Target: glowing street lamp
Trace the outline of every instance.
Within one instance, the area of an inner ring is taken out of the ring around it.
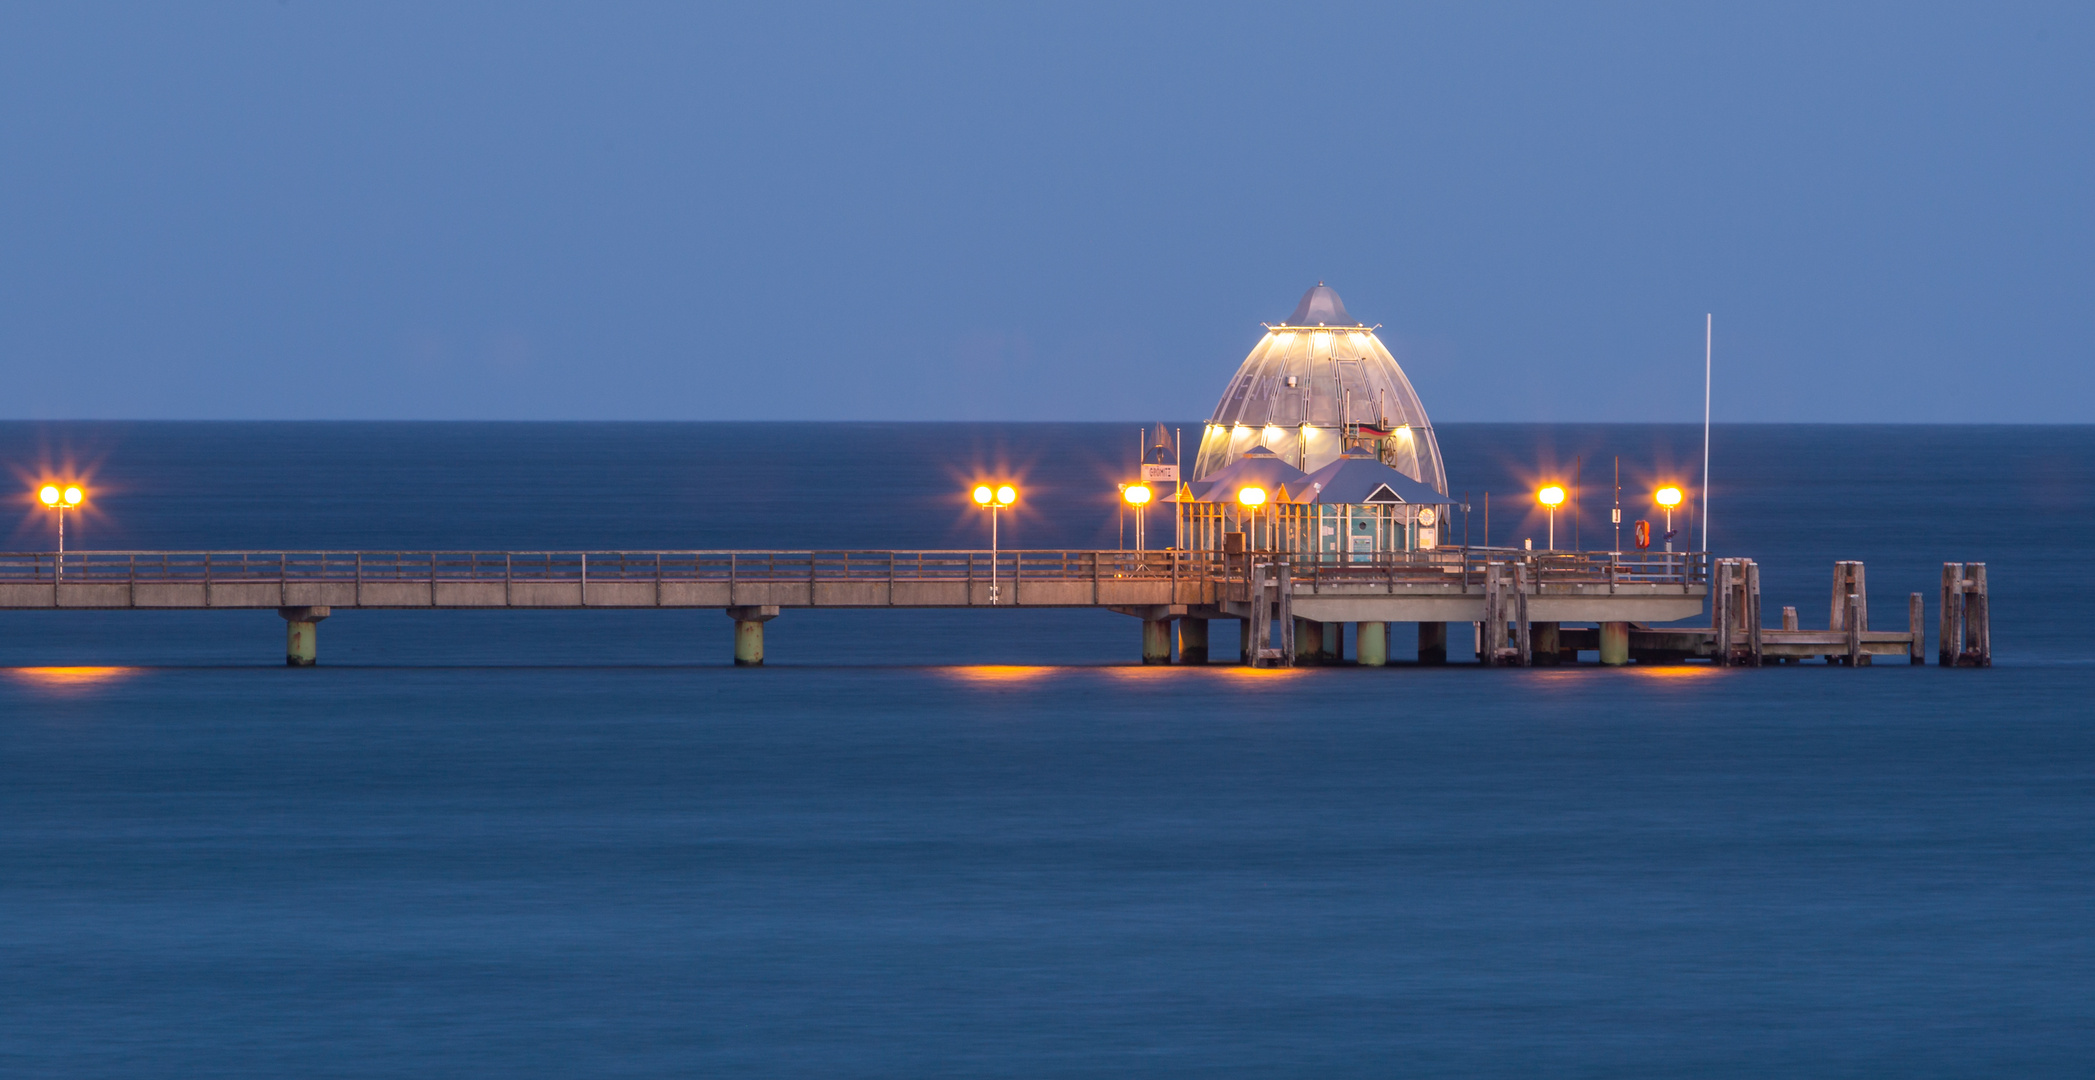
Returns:
[[[1550,485],[1540,489],[1537,494],[1538,500],[1548,508],[1549,527],[1548,536],[1548,549],[1554,551],[1554,513],[1556,508],[1563,503],[1566,494],[1561,486]]]
[[[1145,484],[1126,485],[1121,494],[1125,502],[1134,508],[1136,525],[1136,551],[1140,552],[1144,550],[1144,530],[1146,515],[1146,506],[1152,499],[1154,494],[1151,488]]]
[[[1665,551],[1669,552],[1673,550],[1673,538],[1675,534],[1673,523],[1673,511],[1683,500],[1683,492],[1677,487],[1671,485],[1658,489],[1654,495],[1655,501],[1664,508],[1666,518]]]
[[[38,499],[43,505],[56,511],[58,520],[58,552],[57,574],[62,577],[62,561],[64,550],[64,512],[70,508],[76,508],[84,501],[84,493],[80,487],[73,485],[60,486],[48,484],[41,487],[38,493]]]
[[[1237,497],[1239,502],[1250,514],[1253,530],[1246,541],[1256,541],[1255,531],[1258,511],[1267,501],[1267,493],[1263,488],[1255,486],[1247,486],[1239,489]]]
[[[972,496],[977,505],[987,508],[991,512],[992,526],[991,600],[993,605],[999,603],[997,510],[1013,505],[1017,498],[1016,489],[1010,485],[1003,485],[993,488],[989,485],[979,485],[972,491]]]

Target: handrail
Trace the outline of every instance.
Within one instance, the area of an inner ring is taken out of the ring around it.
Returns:
[[[1247,558],[1218,551],[1058,549],[865,549],[375,551],[258,549],[226,551],[67,551],[61,567],[55,552],[0,552],[0,584],[49,583],[94,584],[335,582],[494,582],[509,585],[559,581],[607,583],[701,581],[816,584],[825,582],[988,581],[992,576],[1013,582],[1141,580],[1237,580],[1249,571]],[[1521,549],[1447,548],[1437,550],[1367,554],[1251,552],[1251,560],[1289,562],[1298,588],[1426,582],[1472,586],[1492,563],[1524,563],[1537,586],[1578,583],[1703,585],[1709,581],[1710,556],[1701,552],[1534,552]]]

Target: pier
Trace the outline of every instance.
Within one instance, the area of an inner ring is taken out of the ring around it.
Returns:
[[[0,610],[267,610],[286,621],[286,662],[299,667],[318,662],[318,624],[340,610],[444,610],[717,609],[733,620],[733,656],[740,665],[764,662],[764,623],[792,610],[819,608],[1098,608],[1142,620],[1141,657],[1146,663],[1207,662],[1211,621],[1236,621],[1244,662],[1267,667],[1337,662],[1350,623],[1359,665],[1388,664],[1388,623],[1418,624],[1418,663],[1445,663],[1464,644],[1487,666],[1529,666],[1574,662],[1586,651],[1608,665],[1706,660],[1728,666],[1817,659],[1857,666],[1890,656],[1925,662],[1921,596],[1911,595],[1906,630],[1870,630],[1866,582],[1861,563],[1837,563],[1827,629],[1803,630],[1788,607],[1779,628],[1762,626],[1758,566],[1751,560],[1666,552],[1543,552],[1509,549],[1449,548],[1353,555],[1198,550],[500,551],[102,551],[0,554]],[[1985,566],[1945,564],[1934,645],[1943,666],[1987,666],[1991,659]],[[1652,626],[1704,616],[1707,627]],[[1451,625],[1469,624],[1472,643],[1450,635]]]

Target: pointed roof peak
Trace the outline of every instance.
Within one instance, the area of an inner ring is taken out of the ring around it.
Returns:
[[[1350,326],[1361,325],[1348,314],[1342,301],[1334,289],[1319,280],[1317,285],[1305,293],[1286,324],[1293,326],[1327,325],[1332,326]]]

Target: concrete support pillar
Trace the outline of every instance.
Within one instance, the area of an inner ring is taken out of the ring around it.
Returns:
[[[1344,622],[1339,622],[1319,623],[1321,630],[1319,663],[1335,666],[1342,662],[1344,646]]]
[[[1142,623],[1142,662],[1146,665],[1171,664],[1171,619],[1145,619]]]
[[[762,666],[765,657],[764,636],[764,623],[778,616],[778,606],[766,605],[762,606],[738,606],[726,608],[726,614],[735,621],[734,642],[734,665],[739,666]]]
[[[1322,650],[1322,623],[1297,617],[1293,619],[1295,634],[1295,661],[1297,665],[1312,665],[1318,663]]]
[[[1417,659],[1421,665],[1444,665],[1448,661],[1448,622],[1419,622],[1417,626]]]
[[[331,613],[328,606],[279,607],[278,614],[287,622],[286,664],[293,667],[314,666],[317,662],[317,623],[327,618]]]
[[[1376,667],[1386,666],[1388,659],[1387,624],[1383,622],[1366,621],[1358,623],[1356,635],[1356,654],[1358,665]]]
[[[1240,633],[1240,663],[1249,666],[1254,665],[1256,659],[1253,649],[1253,623],[1251,619],[1240,619],[1239,623]]]
[[[1206,664],[1208,660],[1208,619],[1183,618],[1178,621],[1178,649],[1180,662],[1186,664]]]
[[[1538,666],[1554,666],[1560,663],[1560,624],[1555,622],[1533,622],[1532,627],[1533,640],[1532,651],[1532,664]]]
[[[1629,662],[1629,623],[1619,622],[1604,622],[1599,625],[1599,659],[1601,664],[1609,666],[1622,666]]]

